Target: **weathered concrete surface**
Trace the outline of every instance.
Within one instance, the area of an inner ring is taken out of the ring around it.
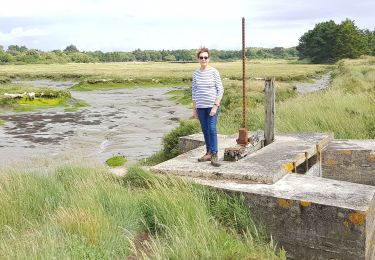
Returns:
[[[327,178],[370,185],[375,185],[375,140],[334,140],[327,145],[322,151],[322,177]]]
[[[285,248],[289,259],[374,259],[374,203],[375,187],[366,185],[344,182],[316,177],[297,174],[288,174],[273,185],[261,184],[241,184],[231,181],[194,179],[199,183],[224,190],[230,193],[243,194],[247,204],[254,217],[264,223],[269,233],[279,244]]]
[[[199,163],[196,160],[203,155],[206,151],[204,146],[199,147],[177,157],[152,167],[151,170],[157,173],[170,173],[176,175],[205,178],[218,179],[231,179],[236,181],[246,183],[274,183],[288,173],[293,171],[294,165],[298,165],[305,161],[305,152],[309,158],[315,155],[317,146],[321,148],[334,138],[332,133],[277,133],[275,136],[275,141],[271,144],[263,148],[236,162],[227,162],[223,160],[224,148],[235,146],[237,136],[219,136],[219,159],[222,164],[220,167],[213,167],[209,162]]]
[[[178,140],[179,152],[180,154],[185,153],[192,150],[204,145],[205,145],[205,143],[204,138],[202,133],[196,133],[198,134],[194,134],[187,136],[179,137]],[[224,138],[226,137],[223,135],[218,135],[219,139]]]

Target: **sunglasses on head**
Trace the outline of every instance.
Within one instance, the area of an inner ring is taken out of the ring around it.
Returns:
[[[205,59],[206,60],[210,58],[207,56],[199,56],[200,61],[201,60]]]

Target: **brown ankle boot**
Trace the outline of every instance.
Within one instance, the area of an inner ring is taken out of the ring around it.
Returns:
[[[210,161],[211,159],[212,154],[209,152],[208,151],[205,155],[198,159],[198,162],[201,162]]]
[[[212,154],[211,159],[211,165],[212,165],[216,167],[222,166],[221,165],[218,161],[218,155],[216,154]]]

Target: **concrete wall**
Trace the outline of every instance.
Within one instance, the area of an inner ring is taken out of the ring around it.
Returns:
[[[375,227],[375,187],[367,185],[345,182],[317,177],[298,174],[289,174],[273,185],[263,184],[242,184],[231,182],[204,180],[202,184],[222,189],[229,193],[243,196],[251,214],[266,227],[268,233],[278,245],[286,250],[288,259],[351,259],[373,260],[375,255],[374,249]]]
[[[375,140],[334,140],[325,147],[322,151],[322,177],[338,180],[370,185],[375,185]]]
[[[178,138],[178,142],[179,150],[180,154],[185,153],[189,151],[199,147],[200,146],[205,145],[205,142],[203,138],[203,134],[201,133],[197,133],[199,134],[195,134]]]
[[[355,259],[365,259],[366,245],[366,221],[365,217],[366,212],[360,211],[353,211],[348,209],[331,206],[278,198],[254,195],[247,195],[246,200],[252,214],[263,222],[267,228],[268,232],[287,252],[288,259],[346,259],[350,260]]]

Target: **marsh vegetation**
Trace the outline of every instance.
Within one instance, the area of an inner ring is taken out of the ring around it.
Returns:
[[[171,177],[158,177],[136,166],[130,167],[127,176],[116,177],[109,174],[104,167],[65,165],[53,169],[43,175],[37,170],[26,172],[20,168],[1,170],[0,185],[1,206],[0,219],[0,258],[82,258],[103,259],[131,257],[135,258],[218,259],[286,259],[286,253],[277,249],[259,222],[251,217],[241,197],[231,197],[226,194]],[[255,131],[263,128],[263,95],[264,81],[255,78],[276,77],[277,100],[276,109],[276,131],[323,131],[334,132],[336,138],[375,138],[375,60],[372,56],[354,60],[343,60],[333,65],[316,65],[296,64],[289,61],[253,61],[249,64],[247,101],[248,129]],[[173,83],[183,88],[172,90],[173,100],[187,106],[191,103],[190,77],[196,65],[190,64],[161,64],[155,63],[133,64],[84,64],[0,66],[0,77],[12,80],[18,78],[63,78],[86,82],[87,90],[104,89],[113,89],[114,85],[105,82],[118,80],[116,88],[129,79],[143,79],[156,85],[166,79],[166,85]],[[241,71],[239,62],[213,64],[221,73],[226,91],[223,99],[218,131],[223,134],[237,133],[242,121]],[[142,163],[154,164],[172,157],[178,153],[176,145],[178,137],[199,131],[199,124],[194,120],[186,120],[164,137],[162,150]],[[294,86],[296,81],[308,81],[327,72],[332,71],[331,85],[328,89],[315,93],[297,94]],[[142,87],[141,81],[133,86]]]

